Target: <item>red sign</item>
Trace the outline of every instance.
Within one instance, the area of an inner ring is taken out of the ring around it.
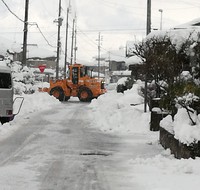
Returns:
[[[39,68],[41,73],[43,73],[46,67],[46,65],[39,65],[38,68]]]

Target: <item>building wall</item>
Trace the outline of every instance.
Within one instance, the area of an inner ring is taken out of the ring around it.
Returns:
[[[56,62],[51,60],[27,60],[28,64],[29,62],[30,67],[36,68],[40,65],[41,65],[45,64],[47,68],[55,69],[56,67]]]
[[[115,71],[126,70],[127,69],[125,63],[126,62],[122,62],[110,61],[109,66],[109,70],[111,71]]]

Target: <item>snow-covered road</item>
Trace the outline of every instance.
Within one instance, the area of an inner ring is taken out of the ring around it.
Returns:
[[[160,146],[156,144],[147,144],[148,137],[138,135],[134,135],[134,139],[129,137],[109,135],[90,127],[91,123],[88,117],[87,104],[76,101],[72,101],[60,105],[56,105],[52,110],[33,114],[22,127],[17,130],[9,137],[0,142],[0,183],[1,189],[8,190],[14,189],[18,190],[69,190],[124,190],[141,189],[133,178],[127,161],[138,156],[153,156],[160,151]]]

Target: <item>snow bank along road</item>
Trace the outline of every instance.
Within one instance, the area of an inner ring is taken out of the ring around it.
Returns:
[[[87,104],[78,102],[68,102],[58,106],[51,110],[35,114],[29,119],[16,131],[9,137],[0,142],[0,189],[7,190],[87,190],[126,190],[141,189],[138,183],[134,180],[126,161],[131,158],[135,158],[137,154],[146,155],[152,154],[152,156],[160,151],[160,147],[156,145],[151,146],[146,143],[134,144],[143,140],[139,135],[135,135],[134,139],[126,137],[104,134],[98,130],[90,127],[90,122],[87,118]]]

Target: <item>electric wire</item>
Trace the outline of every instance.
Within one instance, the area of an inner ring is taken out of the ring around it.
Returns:
[[[24,20],[23,20],[14,13],[5,2],[4,0],[1,0],[11,14],[15,16],[18,20],[24,23]]]
[[[56,48],[56,46],[51,45],[43,33],[39,26],[36,22],[28,22],[28,25],[35,25],[37,28],[39,32],[42,36],[46,42],[50,47]],[[11,14],[13,15],[19,20],[24,23],[24,20],[23,20],[16,15],[9,7],[5,2],[4,0],[1,0]]]
[[[40,33],[43,37],[44,39],[50,47],[56,48],[56,46],[51,45],[41,30],[38,24],[36,22],[36,27],[37,27]]]
[[[81,32],[86,38],[87,36],[88,41],[89,39],[90,41],[91,42],[93,46],[97,47],[99,45],[93,41],[93,40],[89,38],[87,34],[85,34],[82,30],[81,31],[79,27],[77,27],[79,32]],[[110,55],[111,54],[115,56],[122,57],[124,58],[126,56],[123,56],[116,54],[112,52],[109,51],[111,50],[108,50],[104,48],[101,46],[102,47],[100,48],[106,52],[110,52]]]

